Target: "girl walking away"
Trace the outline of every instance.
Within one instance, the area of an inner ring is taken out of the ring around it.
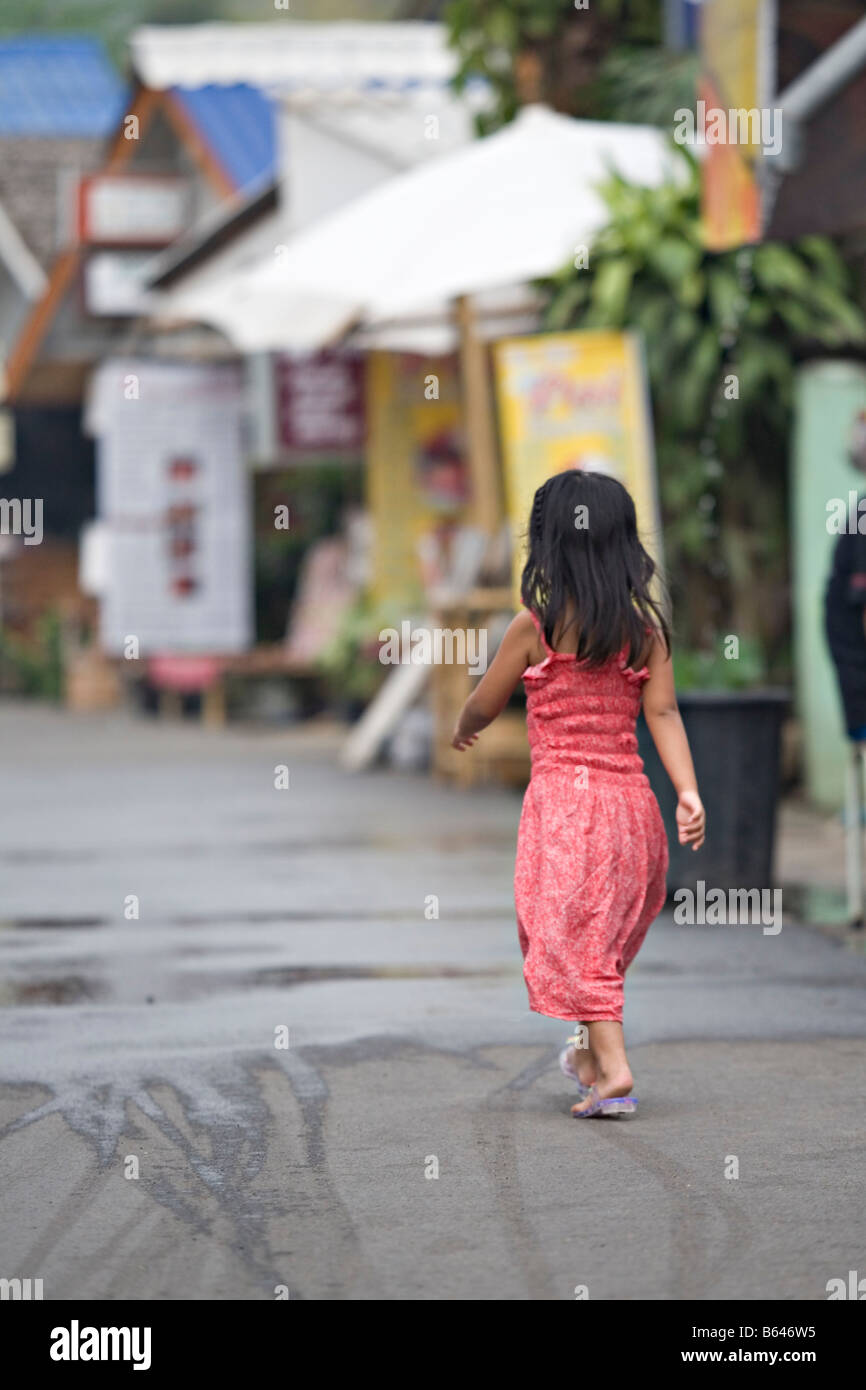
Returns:
[[[650,588],[656,566],[638,538],[634,502],[622,484],[603,474],[570,469],[551,477],[534,495],[521,593],[524,610],[512,621],[490,667],[462,709],[451,742],[464,751],[501,712],[521,677],[525,685],[532,770],[520,821],[515,872],[515,903],[530,1009],[580,1025],[559,1058],[562,1069],[577,1084],[582,1099],[571,1110],[576,1117],[631,1115],[637,1106],[622,1030],[624,975],[664,902],[668,850],[660,812],[637,751],[636,720],[642,703],[647,725],[678,797],[676,816],[680,842],[697,850],[704,841],[705,815],[674,690],[669,625]]]

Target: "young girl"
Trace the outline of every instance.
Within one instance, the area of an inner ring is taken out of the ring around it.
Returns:
[[[675,695],[668,625],[649,588],[656,566],[638,539],[634,504],[624,486],[603,474],[570,469],[551,477],[535,493],[529,526],[529,551],[520,591],[525,610],[512,621],[490,667],[460,712],[452,746],[464,751],[503,709],[521,676],[525,685],[532,770],[520,821],[515,872],[515,906],[531,1010],[582,1024],[559,1059],[564,1073],[577,1082],[582,1099],[571,1111],[577,1117],[632,1115],[637,1105],[622,1032],[624,974],[665,900],[668,850],[660,812],[637,751],[636,720],[640,708],[679,799],[676,814],[680,842],[697,850],[704,840],[705,816]]]

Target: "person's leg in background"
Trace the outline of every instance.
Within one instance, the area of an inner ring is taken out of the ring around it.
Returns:
[[[849,924],[860,929],[864,924],[864,781],[866,777],[866,725],[848,731],[849,743],[849,754],[846,772],[845,803],[846,879]]]

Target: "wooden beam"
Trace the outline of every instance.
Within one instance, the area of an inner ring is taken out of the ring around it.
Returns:
[[[501,527],[503,517],[496,434],[494,422],[493,399],[486,344],[478,334],[474,312],[467,295],[457,299],[456,314],[459,333],[464,415],[472,490],[472,506],[474,523],[489,537],[496,535]]]
[[[181,143],[190,151],[199,167],[220,198],[228,198],[237,192],[237,185],[205,140],[192,119],[171,91],[160,92],[162,107]]]
[[[13,403],[20,395],[30,368],[62,300],[73,281],[78,269],[81,257],[79,247],[72,247],[61,253],[53,265],[46,290],[32,310],[16,340],[6,364],[7,396]]]

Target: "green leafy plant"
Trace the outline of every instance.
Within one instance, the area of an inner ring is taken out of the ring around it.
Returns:
[[[257,472],[254,476],[254,543],[256,634],[259,641],[274,642],[283,639],[306,553],[318,540],[340,533],[346,509],[361,505],[363,493],[363,475],[360,466],[322,459],[315,468],[302,464]],[[274,522],[276,506],[289,507],[291,523],[287,529],[276,529]]]
[[[44,613],[37,625],[34,639],[28,640],[7,629],[0,630],[0,690],[7,693],[59,701],[63,691],[62,633],[60,617],[56,610],[51,609]]]
[[[689,647],[675,647],[673,660],[676,685],[681,691],[706,689],[729,691],[741,690],[765,684],[767,680],[766,655],[757,641],[747,638],[739,643],[739,649],[735,658],[725,656],[723,641],[719,641],[714,649],[697,650]]]
[[[606,56],[621,43],[658,44],[661,38],[661,0],[592,0],[582,9],[572,0],[451,0],[443,14],[450,42],[460,58],[455,83],[459,91],[472,79],[484,79],[493,94],[493,108],[478,119],[482,134],[512,119],[519,105],[527,100],[539,100],[562,112],[578,116],[598,115],[604,88],[600,73]]]
[[[675,51],[659,46],[625,44],[614,47],[602,60],[595,89],[595,115],[599,118],[629,123],[648,124],[670,130],[676,110],[694,107],[700,62],[699,56],[693,51]]]
[[[762,670],[770,679],[787,676],[787,465],[795,368],[800,357],[866,343],[866,320],[851,298],[847,268],[832,242],[809,236],[792,245],[768,243],[723,253],[710,253],[703,243],[699,211],[700,186],[697,165],[687,150],[673,146],[682,161],[681,176],[655,188],[638,187],[614,174],[603,189],[611,218],[590,249],[588,269],[569,266],[541,284],[547,298],[544,329],[638,329],[644,340],[653,408],[667,570],[671,574],[680,635],[694,652],[713,653],[726,632],[757,643],[763,654]]]
[[[339,701],[367,703],[375,694],[382,683],[388,668],[379,661],[379,633],[387,627],[398,627],[407,610],[398,608],[394,602],[380,603],[374,601],[367,595],[361,595],[346,613],[336,636],[319,658],[319,668],[326,679],[331,697]]]

